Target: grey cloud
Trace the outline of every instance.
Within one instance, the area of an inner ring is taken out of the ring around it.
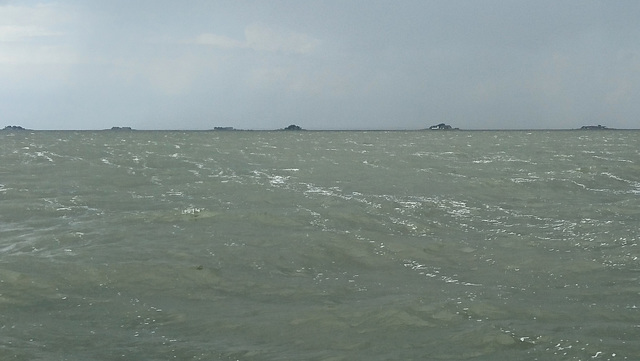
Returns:
[[[298,122],[306,128],[397,128],[418,129],[442,121],[463,128],[572,128],[591,121],[615,127],[637,127],[635,118],[640,109],[634,100],[640,96],[640,54],[639,35],[640,2],[565,1],[422,1],[334,0],[306,2],[288,0],[260,1],[125,1],[90,2],[66,0],[50,6],[61,21],[53,23],[43,20],[0,24],[0,38],[15,40],[0,42],[0,80],[7,89],[22,89],[20,93],[0,89],[0,105],[8,116],[32,122],[24,126],[54,128],[90,124],[91,128],[106,128],[114,117],[129,119],[130,126],[205,129],[221,123],[237,127],[271,129]],[[43,11],[34,4],[21,6],[27,12]],[[39,111],[24,111],[26,104],[39,104]]]

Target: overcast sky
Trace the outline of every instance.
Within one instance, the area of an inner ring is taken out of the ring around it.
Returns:
[[[0,0],[0,125],[19,125],[33,129],[100,129],[126,125],[138,129],[210,129],[219,125],[243,129],[278,129],[294,123],[308,129],[422,129],[442,122],[465,129],[536,129],[575,128],[588,124],[601,124],[617,128],[640,128],[640,1],[538,0],[469,1],[389,0],[266,0],[258,1],[194,0],[108,0],[13,1]]]

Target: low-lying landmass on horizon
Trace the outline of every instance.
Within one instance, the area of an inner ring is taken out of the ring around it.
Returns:
[[[440,123],[427,128],[413,129],[317,129],[306,129],[298,125],[292,124],[284,128],[274,129],[242,129],[229,126],[216,126],[210,129],[138,129],[128,126],[115,126],[105,129],[32,129],[17,125],[10,125],[6,126],[1,130],[8,131],[66,131],[134,131],[138,130],[145,131],[558,131],[581,130],[593,130],[597,131],[612,130],[640,130],[640,128],[612,128],[598,124],[599,125],[584,125],[578,128],[557,128],[553,129],[543,128],[529,128],[525,129],[511,128],[505,128],[467,129],[455,127],[444,123]]]

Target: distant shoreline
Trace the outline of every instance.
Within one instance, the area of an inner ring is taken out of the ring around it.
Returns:
[[[574,128],[556,129],[545,129],[541,128],[531,129],[463,129],[459,128],[451,129],[353,129],[304,129],[296,130],[274,129],[175,129],[138,129],[126,127],[107,129],[36,129],[16,127],[0,129],[0,132],[52,132],[59,131],[82,132],[112,132],[117,133],[140,132],[212,132],[217,133],[250,132],[276,132],[293,133],[316,132],[415,132],[438,133],[475,132],[496,132],[500,131],[509,132],[556,132],[577,131],[590,133],[595,132],[628,131],[638,131],[640,128],[615,128],[593,129]]]
[[[600,130],[574,128],[572,129],[463,129],[441,130],[419,129],[306,129],[298,131],[284,131],[281,129],[239,129],[220,131],[222,130],[206,129],[199,130],[195,129],[137,129],[133,131],[172,131],[195,132],[214,132],[218,133],[235,132],[273,132],[294,133],[317,132],[414,132],[437,133],[475,132],[494,132],[498,131],[513,132],[528,132],[532,131],[541,132],[552,131],[550,132],[561,131],[599,132],[622,131],[639,131],[640,128],[612,128]],[[85,130],[87,131],[102,131],[104,130]],[[77,130],[80,131],[86,131],[84,130]],[[106,131],[111,131],[107,129]]]

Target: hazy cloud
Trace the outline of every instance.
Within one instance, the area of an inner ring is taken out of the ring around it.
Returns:
[[[61,36],[65,33],[52,31],[42,27],[36,26],[24,26],[6,25],[4,26],[0,26],[0,42],[8,42],[27,41],[31,38],[43,37],[56,36]]]
[[[7,99],[18,94],[25,94],[21,98],[12,100],[9,104],[4,105],[5,114],[12,114],[19,111],[32,102],[37,95],[57,90],[70,84],[72,72],[71,68],[79,63],[78,55],[75,50],[70,44],[66,26],[73,18],[73,13],[60,6],[51,4],[17,5],[0,5],[0,95]]]
[[[203,33],[197,36],[193,42],[197,44],[206,45],[221,48],[241,48],[250,49],[258,51],[279,52],[294,54],[308,54],[312,52],[317,48],[320,41],[304,34],[288,31],[279,31],[263,25],[253,24],[246,27],[244,32],[245,38],[241,40],[231,38],[223,35],[219,35],[211,33]]]
[[[208,33],[203,33],[196,37],[193,42],[197,44],[203,45],[207,45],[220,48],[243,48],[247,47],[246,42],[230,38],[230,37]]]
[[[249,47],[256,50],[273,51],[281,51],[286,53],[301,54],[307,54],[312,52],[318,45],[319,41],[301,33],[278,31],[271,28],[259,25],[250,25],[245,30],[246,42]]]

